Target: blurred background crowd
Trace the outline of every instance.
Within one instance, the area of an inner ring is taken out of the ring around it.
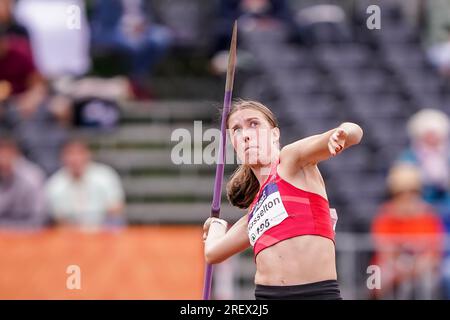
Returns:
[[[29,232],[59,226],[79,227],[83,230],[124,229],[139,225],[172,226],[199,225],[209,215],[215,168],[208,164],[174,165],[170,159],[172,146],[171,134],[175,128],[193,129],[194,120],[201,120],[205,129],[217,128],[233,21],[238,20],[238,59],[234,97],[256,99],[268,105],[280,119],[283,144],[336,127],[343,121],[354,121],[363,127],[365,134],[361,145],[319,166],[326,182],[330,204],[338,212],[337,241],[338,269],[344,297],[355,299],[450,299],[450,0],[47,0],[0,0],[0,229],[10,232]],[[218,267],[214,283],[216,298],[251,298],[253,293],[251,252],[246,252]],[[378,265],[381,271],[381,289],[368,290],[368,265]],[[374,12],[366,9],[374,3],[381,8],[381,29],[370,29],[367,21]],[[222,217],[235,222],[244,213],[230,207],[223,196]],[[227,165],[225,175],[229,176],[236,166]]]

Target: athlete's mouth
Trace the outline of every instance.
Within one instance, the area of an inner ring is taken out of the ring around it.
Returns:
[[[244,151],[244,152],[248,151],[248,150],[253,148],[257,149],[259,147],[255,146],[247,146]]]

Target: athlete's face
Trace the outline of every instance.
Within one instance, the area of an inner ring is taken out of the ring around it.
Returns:
[[[279,128],[273,128],[266,118],[264,114],[259,111],[252,109],[242,109],[232,114],[228,121],[228,131],[230,135],[230,139],[239,159],[243,164],[254,165],[266,165],[270,163],[274,153],[279,147]]]

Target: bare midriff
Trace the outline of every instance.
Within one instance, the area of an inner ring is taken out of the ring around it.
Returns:
[[[256,258],[256,267],[255,284],[279,286],[288,285],[298,285],[328,280],[337,280],[335,256],[335,247],[332,240],[321,236],[311,235],[302,235],[281,241],[276,244],[261,251]]]

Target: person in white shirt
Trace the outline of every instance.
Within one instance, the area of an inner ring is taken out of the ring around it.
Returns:
[[[46,191],[51,214],[57,224],[76,225],[83,228],[94,229],[106,226],[112,224],[124,224],[124,193],[120,178],[113,168],[106,165],[91,161],[91,154],[86,144],[80,140],[72,140],[65,144],[62,153],[62,157],[63,167],[52,176],[47,182]]]

